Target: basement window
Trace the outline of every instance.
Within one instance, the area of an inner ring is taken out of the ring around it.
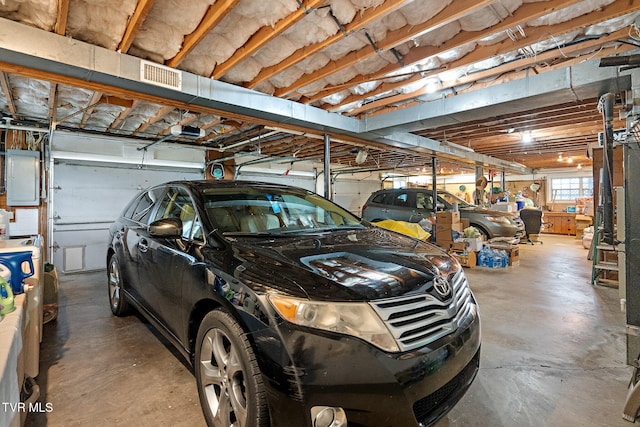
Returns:
[[[551,178],[551,199],[555,201],[575,201],[576,198],[593,196],[593,177],[577,177],[573,178]]]

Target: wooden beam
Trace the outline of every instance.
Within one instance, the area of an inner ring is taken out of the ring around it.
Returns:
[[[421,103],[417,101],[391,107],[385,108],[384,105],[389,105],[393,103],[399,103],[403,99],[411,99],[425,94],[424,90],[421,89],[412,93],[411,96],[400,95],[387,98],[367,104],[359,109],[360,115],[365,111],[370,111],[365,114],[371,117],[414,106]],[[526,71],[519,71],[513,70],[492,81],[484,83],[477,83],[475,87],[459,93],[463,93],[493,86],[513,80],[517,73],[524,74]],[[610,55],[617,54],[633,50],[636,47],[629,45],[623,45],[621,46],[606,48],[589,56],[591,60]],[[544,72],[551,71],[560,68],[565,68],[582,62],[586,59],[580,57],[564,60],[540,70]],[[383,107],[370,113],[371,109],[367,107],[377,102],[378,107]]]
[[[17,116],[15,104],[8,76],[5,72],[0,71],[0,87],[1,87],[6,99],[8,107],[13,119],[16,120]]]
[[[526,57],[521,59],[508,62],[493,68],[475,73],[450,81],[443,82],[442,86],[437,91],[442,91],[462,85],[491,77],[497,76],[517,70],[526,68],[552,60],[579,53],[610,42],[626,37],[628,29],[624,28],[613,33],[600,38],[550,50],[539,54],[532,58]],[[388,97],[366,104],[359,108],[349,111],[349,115],[357,115],[366,111],[427,94],[427,88],[421,88],[415,92]],[[377,88],[376,92],[383,93],[403,87],[421,80],[427,80],[419,75],[406,80],[382,85],[383,88]],[[327,109],[332,112],[342,106],[371,95],[367,94],[362,96],[348,97],[337,106],[333,106]],[[608,54],[612,51],[608,49]]]
[[[377,7],[367,9],[358,17],[345,26],[345,31],[346,35],[339,31],[321,42],[300,48],[287,58],[279,63],[272,66],[263,68],[259,73],[246,87],[253,88],[264,81],[284,70],[302,61],[312,55],[322,50],[331,44],[340,40],[344,37],[358,31],[375,20],[385,15],[402,6],[404,2],[396,0],[386,0],[383,4]]]
[[[280,20],[273,26],[270,25],[264,26],[251,36],[245,44],[236,50],[232,56],[223,63],[216,66],[211,76],[213,79],[218,79],[243,60],[251,55],[299,21],[314,8],[318,5],[325,2],[327,0],[305,0],[296,11],[292,13]]]
[[[408,54],[403,57],[404,67],[415,65],[437,55],[450,50],[456,49],[468,43],[476,42],[481,39],[523,24],[528,21],[579,2],[579,0],[551,0],[546,2],[532,3],[525,3],[508,17],[499,23],[482,31],[463,31],[439,46],[424,46],[414,47]],[[387,77],[401,68],[398,64],[390,64],[373,73],[356,77],[347,82],[354,86],[364,82],[377,80]],[[340,89],[323,91],[321,98],[343,90],[342,85]],[[527,41],[524,46],[531,44],[534,39],[527,34]],[[424,75],[434,75],[445,70],[440,69]],[[300,101],[304,103],[308,103],[314,100],[308,98]],[[447,70],[458,67],[447,64]],[[461,63],[469,54],[457,61]],[[544,27],[544,31],[549,30],[549,26]],[[514,47],[506,52],[518,49]],[[492,56],[491,54],[481,59]],[[510,38],[509,42],[514,43]],[[483,48],[476,48],[477,51]]]
[[[63,35],[63,37],[66,33],[66,29],[68,16],[69,6],[69,0],[58,0],[57,16],[54,30],[56,34]]]
[[[139,0],[135,10],[129,21],[123,37],[118,47],[118,51],[122,53],[127,53],[133,42],[140,28],[145,20],[153,5],[156,0]]]
[[[50,83],[50,88],[48,102],[48,107],[49,111],[48,113],[49,123],[55,124],[57,119],[56,115],[57,111],[57,83]]]
[[[368,45],[356,51],[351,52],[338,60],[331,61],[323,67],[309,74],[304,75],[288,87],[275,90],[275,96],[283,97],[292,93],[303,87],[369,58],[377,54],[379,50],[387,50],[407,42],[428,32],[436,30],[460,18],[472,13],[493,2],[495,0],[457,0],[445,8],[432,18],[419,25],[409,25],[388,33],[384,39],[376,43],[377,51],[373,46]]]
[[[99,102],[101,103],[120,106],[127,108],[131,108],[133,104],[133,100],[110,95],[103,95],[99,98]]]
[[[126,118],[129,115],[130,111],[138,105],[139,101],[135,100],[131,108],[126,108],[122,111],[120,113],[108,127],[106,132],[118,130],[117,129],[117,128]]]
[[[162,106],[154,116],[143,123],[135,130],[131,134],[134,135],[143,132],[151,125],[159,121],[168,114],[176,108],[169,106]]]
[[[218,0],[210,6],[197,28],[191,33],[185,37],[180,51],[172,58],[166,61],[166,65],[170,67],[177,67],[199,42],[235,7],[239,0]]]
[[[102,97],[104,95],[100,92],[94,92],[89,103],[85,108],[80,124],[80,128],[84,128],[93,111],[95,107]]]

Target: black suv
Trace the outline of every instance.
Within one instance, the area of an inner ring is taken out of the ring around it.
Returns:
[[[346,210],[309,191],[281,185],[223,181],[171,182],[143,191],[129,203],[111,229],[107,255],[109,300],[113,315],[122,316],[135,307],[193,364],[202,410],[209,426],[312,426],[316,427],[367,426],[422,426],[432,424],[454,406],[471,384],[479,368],[480,326],[476,302],[460,264],[434,245],[363,223]]]
[[[429,216],[432,212],[450,210],[457,204],[461,218],[469,220],[470,225],[476,228],[488,239],[499,237],[523,237],[525,233],[524,223],[516,214],[482,208],[471,204],[460,198],[444,190],[437,190],[437,204],[433,204],[433,193],[431,189],[419,188],[405,188],[403,189],[387,189],[379,190],[371,194],[362,209],[362,217],[366,220],[373,222],[389,219],[416,223]]]

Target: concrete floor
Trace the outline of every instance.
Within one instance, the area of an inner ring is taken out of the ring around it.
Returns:
[[[543,245],[520,245],[520,266],[500,270],[466,269],[473,290],[480,304],[483,336],[481,367],[475,382],[460,403],[436,426],[440,427],[459,426],[632,426],[620,418],[632,369],[625,362],[625,318],[620,309],[618,289],[590,286],[590,262],[578,239],[565,236],[542,235]],[[30,413],[26,426],[200,426],[204,425],[193,376],[182,360],[149,325],[136,316],[116,318],[111,315],[107,301],[106,272],[61,276],[60,311],[57,321],[44,325],[44,337],[41,349],[41,373],[37,379],[42,391],[40,400],[50,412]]]

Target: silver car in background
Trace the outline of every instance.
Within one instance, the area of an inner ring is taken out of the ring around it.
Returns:
[[[478,229],[480,233],[488,239],[499,237],[524,237],[525,233],[524,224],[517,214],[483,208],[469,203],[453,194],[443,190],[437,190],[437,203],[433,204],[433,190],[424,188],[404,188],[400,189],[387,189],[379,190],[371,194],[362,209],[362,218],[368,221],[375,222],[387,219],[417,223],[424,218],[428,218],[432,212],[453,210],[456,203],[462,219],[467,219],[470,225]]]

